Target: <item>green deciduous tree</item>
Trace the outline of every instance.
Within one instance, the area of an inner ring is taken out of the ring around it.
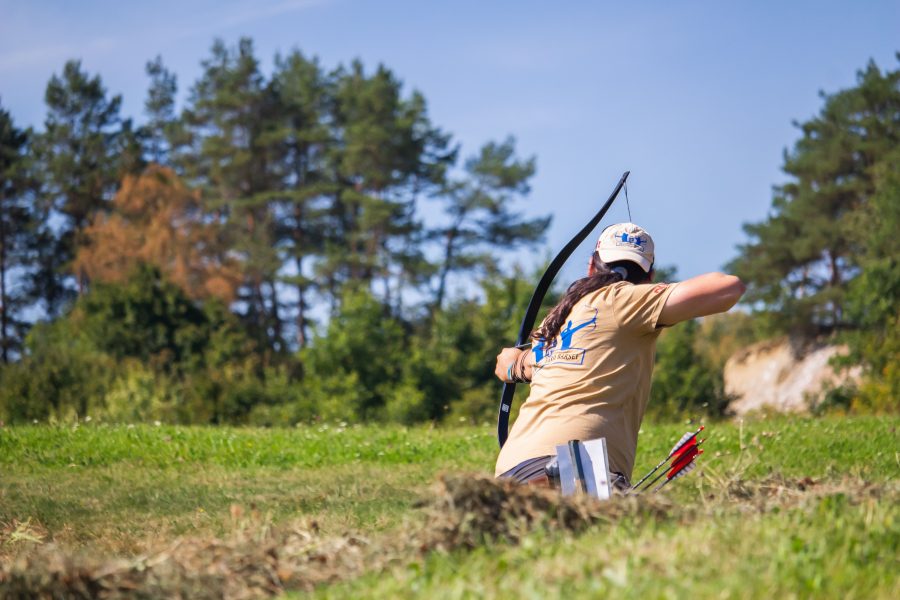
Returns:
[[[405,366],[409,359],[403,324],[388,313],[383,305],[377,301],[365,286],[345,288],[338,313],[331,318],[324,333],[314,339],[312,346],[302,352],[305,380],[308,391],[315,399],[318,414],[323,417],[359,421],[384,418],[384,410],[393,390],[403,378]]]
[[[729,400],[725,395],[721,369],[716,365],[710,364],[697,350],[699,324],[695,319],[681,324],[663,333],[658,342],[650,400],[647,408],[648,414],[670,418],[674,416],[696,416],[700,415],[723,416]]]
[[[90,415],[129,420],[165,418],[170,421],[204,423],[242,422],[257,401],[273,402],[266,389],[260,358],[240,323],[222,304],[211,300],[203,306],[187,297],[179,287],[163,278],[157,268],[141,264],[125,282],[96,284],[76,301],[70,312],[50,323],[39,324],[30,331],[22,360],[3,369],[0,393],[0,418],[16,421]],[[280,373],[274,373],[276,380],[285,379]]]

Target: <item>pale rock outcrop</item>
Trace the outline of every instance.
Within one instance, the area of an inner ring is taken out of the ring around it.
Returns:
[[[859,378],[859,368],[850,369],[837,374],[829,363],[831,358],[846,351],[846,347],[812,342],[800,343],[784,337],[754,344],[731,356],[725,365],[724,374],[725,393],[735,398],[728,407],[735,415],[742,415],[753,410],[768,409],[784,412],[806,412],[821,397],[823,388],[836,386]]]

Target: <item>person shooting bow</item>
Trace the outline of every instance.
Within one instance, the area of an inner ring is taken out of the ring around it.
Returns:
[[[548,483],[546,468],[555,455],[555,446],[574,440],[606,439],[610,467],[617,489],[628,489],[635,456],[638,434],[649,397],[656,341],[662,328],[684,321],[729,310],[742,297],[746,286],[735,276],[712,272],[677,283],[653,283],[654,243],[648,232],[631,222],[608,226],[600,236],[589,263],[587,276],[572,283],[561,300],[532,334],[532,349],[504,348],[497,357],[495,374],[502,382],[530,382],[531,390],[497,458],[495,475],[524,483]]]

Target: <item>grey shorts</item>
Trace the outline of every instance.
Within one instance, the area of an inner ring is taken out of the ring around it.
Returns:
[[[543,477],[547,475],[545,468],[554,456],[542,456],[521,462],[516,466],[497,477],[512,479],[519,483],[526,483],[536,478]]]
[[[498,476],[498,478],[506,478],[511,479],[519,483],[525,483],[548,475],[547,468],[551,461],[555,461],[555,456],[542,456],[523,461],[508,471]],[[624,474],[617,472],[613,472],[612,487],[619,492],[624,492],[629,490],[631,485],[628,479]],[[558,472],[555,478],[558,486]],[[552,482],[554,477],[550,477]]]

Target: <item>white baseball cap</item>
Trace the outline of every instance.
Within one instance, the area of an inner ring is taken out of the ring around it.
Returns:
[[[596,249],[601,260],[606,263],[623,260],[627,260],[637,263],[645,272],[649,272],[654,262],[654,243],[651,236],[641,227],[632,223],[618,223],[610,226],[603,230],[597,242]]]

